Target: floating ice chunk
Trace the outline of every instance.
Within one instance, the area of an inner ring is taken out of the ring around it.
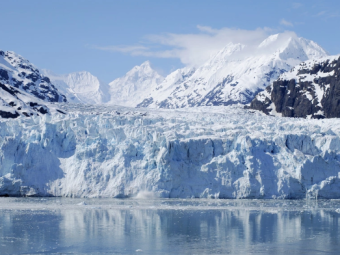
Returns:
[[[139,199],[152,199],[157,197],[157,196],[154,192],[146,191],[141,191],[137,194],[136,198]]]

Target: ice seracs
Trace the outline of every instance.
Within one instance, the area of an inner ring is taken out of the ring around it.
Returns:
[[[144,194],[170,198],[303,198],[310,194],[317,194],[322,198],[340,198],[340,123],[339,119],[325,120],[274,117],[233,104],[249,102],[255,94],[276,79],[281,74],[280,78],[255,98],[264,112],[280,116],[311,117],[338,117],[340,97],[339,80],[340,61],[339,56],[319,58],[327,55],[316,43],[291,35],[281,34],[270,37],[255,47],[231,43],[198,68],[187,67],[176,71],[164,78],[151,68],[149,61],[135,67],[124,76],[107,85],[100,83],[96,77],[86,72],[75,73],[61,77],[50,75],[60,89],[74,101],[88,104],[67,104],[64,95],[30,63],[14,53],[0,51],[0,116],[0,170],[0,195],[21,196],[117,197],[126,197]],[[136,107],[183,108],[179,109],[166,109],[132,108]],[[286,72],[291,66],[298,64],[291,72]],[[32,118],[15,118],[19,116],[32,116]]]
[[[188,73],[184,79],[170,82],[171,78],[166,77],[164,81],[158,86],[154,88],[150,96],[137,105],[154,108],[174,108],[204,106],[221,105],[228,105],[238,103],[246,104],[250,102],[258,92],[262,91],[282,74],[301,62],[310,59],[317,59],[328,55],[322,48],[312,41],[307,40],[303,38],[298,38],[294,33],[285,33],[270,36],[257,46],[246,45],[231,43],[227,45],[220,51],[214,55],[205,63],[194,70],[188,72],[186,68],[182,70],[178,70],[168,76],[175,77],[179,73]]]
[[[340,198],[340,136],[340,119],[313,120],[274,117],[268,116],[258,111],[246,110],[238,106],[202,107],[172,110],[166,109],[138,109],[113,106],[90,106],[63,104],[61,109],[69,114],[9,120],[0,120],[0,195],[21,196],[115,197],[127,197],[148,192],[160,197],[181,198],[305,198],[307,194],[318,194],[319,198]]]

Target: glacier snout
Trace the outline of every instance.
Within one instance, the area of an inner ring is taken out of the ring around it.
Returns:
[[[69,110],[69,115],[47,118],[20,119],[0,122],[0,195],[21,196],[119,197],[135,196],[140,192],[150,192],[160,197],[173,197],[188,198],[192,197],[225,198],[304,198],[307,192],[318,191],[319,197],[332,198],[340,198],[340,155],[339,120],[308,120],[284,118],[275,118],[236,107],[224,107],[159,111],[155,110],[126,111],[122,110],[107,112],[73,112]]]

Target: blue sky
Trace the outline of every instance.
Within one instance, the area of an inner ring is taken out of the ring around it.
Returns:
[[[150,59],[154,68],[164,75],[175,69],[203,61],[207,55],[231,41],[244,40],[259,40],[268,35],[286,31],[293,31],[299,36],[315,41],[331,54],[340,54],[340,0],[279,1],[243,0],[231,1],[174,0],[170,1],[156,0],[47,0],[2,0],[0,13],[0,49],[14,51],[28,59],[38,67],[49,69],[58,74],[87,70],[107,83],[123,75],[134,66]]]

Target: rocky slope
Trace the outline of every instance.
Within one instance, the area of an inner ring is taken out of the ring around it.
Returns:
[[[265,91],[259,93],[251,103],[249,108],[260,110],[268,114],[277,115],[287,117],[320,118],[329,118],[340,117],[340,55],[314,60],[306,61],[295,67],[291,71],[281,75],[278,80],[271,85],[267,87]]]
[[[175,108],[218,105],[226,105],[238,103],[246,104],[250,102],[259,91],[262,91],[282,74],[301,62],[310,59],[317,59],[328,55],[319,45],[311,41],[297,37],[293,34],[277,34],[269,37],[257,46],[228,43],[223,49],[213,56],[204,64],[195,69],[185,68],[172,73],[160,84],[153,89],[148,97],[138,104],[139,107],[166,108]]]
[[[57,102],[66,102],[66,97],[56,89],[56,87],[51,83],[49,78],[42,75],[38,69],[32,65],[29,61],[10,51],[0,51],[0,117],[5,118],[16,118],[20,116],[30,116],[44,114],[48,113],[50,110],[46,103]]]

